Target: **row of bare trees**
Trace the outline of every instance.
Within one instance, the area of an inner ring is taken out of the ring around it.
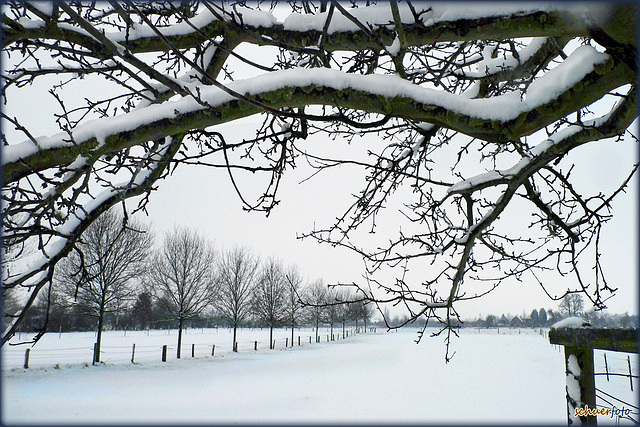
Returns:
[[[86,231],[77,249],[61,262],[43,305],[48,308],[40,311],[41,323],[34,325],[40,333],[45,333],[49,321],[50,307],[64,305],[73,309],[72,313],[88,316],[94,320],[97,333],[95,357],[94,362],[99,362],[100,348],[107,315],[114,314],[116,319],[127,311],[132,317],[141,317],[153,307],[163,321],[175,323],[178,330],[177,358],[181,357],[183,330],[189,321],[208,315],[223,320],[233,328],[233,346],[236,351],[238,327],[250,319],[270,328],[270,349],[273,344],[273,328],[283,326],[291,327],[292,341],[295,327],[312,323],[317,330],[321,324],[330,324],[333,333],[333,325],[341,323],[344,330],[347,321],[366,321],[373,315],[371,305],[367,305],[352,292],[342,289],[330,288],[320,279],[305,286],[303,276],[297,266],[286,267],[282,261],[271,257],[263,260],[245,247],[235,246],[227,250],[218,250],[204,237],[196,231],[188,228],[177,228],[164,234],[162,244],[154,248],[154,239],[150,229],[140,222],[123,219],[112,210],[98,218]],[[34,313],[38,313],[39,305],[35,305]]]

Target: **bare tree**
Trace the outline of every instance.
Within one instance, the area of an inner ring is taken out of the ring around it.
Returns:
[[[304,291],[303,304],[307,312],[307,317],[314,326],[315,330],[315,339],[317,343],[319,340],[319,326],[324,322],[326,311],[328,306],[327,291],[327,286],[322,279],[318,279],[306,287]]]
[[[181,357],[182,334],[185,321],[194,318],[209,306],[217,295],[218,287],[215,268],[217,258],[216,253],[207,240],[195,231],[185,228],[176,228],[171,232],[165,233],[163,245],[149,263],[147,285],[149,291],[153,293],[159,304],[170,319],[178,322],[177,358]]]
[[[340,301],[340,294],[339,290],[335,287],[331,287],[327,289],[327,293],[326,297],[327,301],[327,306],[325,312],[325,320],[330,326],[330,336],[333,337],[334,333],[334,325],[340,320],[341,308],[342,304],[338,304]]]
[[[269,348],[273,350],[273,329],[284,321],[287,292],[287,286],[284,269],[281,262],[273,258],[270,258],[263,264],[253,291],[251,303],[253,312],[257,319],[267,324],[270,331]]]
[[[3,337],[3,343],[13,335],[29,305],[52,278],[55,264],[70,252],[84,229],[113,204],[138,196],[138,209],[143,209],[158,180],[167,177],[172,167],[194,164],[225,168],[246,209],[268,212],[279,203],[277,192],[284,172],[304,162],[321,171],[346,164],[361,168],[365,183],[352,204],[336,214],[337,222],[319,226],[305,236],[358,252],[366,263],[368,281],[357,286],[377,285],[371,296],[378,303],[405,307],[409,319],[437,318],[449,332],[457,317],[457,301],[479,297],[508,280],[536,280],[552,298],[562,298],[566,289],[548,289],[553,280],[541,280],[540,275],[554,272],[574,279],[570,292],[579,291],[599,309],[613,293],[604,274],[598,243],[613,200],[622,194],[638,168],[631,160],[613,187],[583,189],[571,171],[580,159],[567,154],[596,141],[637,141],[631,125],[636,118],[636,6],[632,3],[481,4],[396,2],[348,8],[338,2],[260,3],[256,5],[199,2],[144,4],[128,1],[76,3],[9,3],[3,10],[3,124],[3,244],[20,250],[30,244],[36,251],[28,268],[10,270],[2,286],[23,288],[30,294]],[[352,157],[322,149],[325,144],[301,144],[315,137],[347,142],[377,139]],[[399,228],[372,245],[359,237],[397,210],[393,222]],[[28,121],[32,108],[20,109],[31,98],[40,104],[46,96],[54,100],[49,123]],[[224,133],[217,125],[262,113],[262,127]],[[236,178],[243,173],[263,179],[264,186],[255,199],[241,192]],[[395,281],[375,275],[387,267],[395,269]],[[414,265],[430,267],[424,274],[408,275]],[[394,195],[401,199],[401,208],[388,210]],[[38,90],[43,96],[24,97],[25,90]]]
[[[368,300],[358,299],[349,305],[349,316],[356,324],[356,328],[359,329],[358,323],[362,320],[363,325],[365,333],[367,330],[367,322],[373,315],[373,308]]]
[[[90,316],[97,320],[96,330],[97,334],[93,363],[100,362],[101,343],[106,313],[114,313],[123,308],[124,304],[135,297],[134,281],[143,274],[152,241],[150,234],[141,223],[133,221],[128,224],[112,210],[102,215],[86,229],[73,252],[59,263],[55,280],[60,283],[65,294],[78,307],[79,312]]]
[[[349,288],[342,288],[337,290],[336,300],[343,303],[336,306],[337,310],[338,321],[341,323],[342,329],[342,334],[344,338],[346,335],[346,325],[348,320],[350,320],[351,307],[352,301],[357,300],[354,294]]]
[[[575,316],[583,312],[584,308],[584,303],[583,298],[581,294],[568,294],[564,296],[559,305],[560,312],[567,316]]]
[[[237,329],[239,325],[251,312],[251,297],[256,284],[260,262],[258,257],[254,256],[247,248],[236,246],[223,253],[219,260],[218,268],[220,291],[219,295],[216,299],[215,305],[221,315],[229,321],[233,327],[233,350],[237,352]]]
[[[285,278],[287,282],[285,304],[284,310],[288,325],[291,329],[291,344],[293,347],[295,327],[300,325],[300,322],[304,313],[303,306],[300,298],[302,291],[303,278],[297,266],[292,266],[287,270]]]

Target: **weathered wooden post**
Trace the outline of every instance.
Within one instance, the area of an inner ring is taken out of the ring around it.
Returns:
[[[28,369],[29,368],[29,364],[30,352],[31,351],[30,349],[26,349],[25,356],[24,365],[24,369]]]
[[[133,365],[135,362],[135,350],[136,344],[134,343],[132,347],[132,351],[131,362]]]
[[[167,345],[163,345],[162,350],[162,362],[166,362],[167,358]]]
[[[597,416],[585,410],[582,416],[580,410],[588,408],[592,409],[596,409],[594,367],[593,352],[592,348],[584,348],[564,345],[564,349],[566,372],[566,390],[568,417],[568,422],[570,426],[574,423],[580,424],[597,425]]]
[[[577,318],[570,318],[553,325],[549,331],[549,340],[551,344],[558,344],[564,346],[566,373],[566,391],[568,424],[597,424],[593,349],[627,352],[637,352],[637,330],[631,329],[617,329],[595,328],[582,325]]]

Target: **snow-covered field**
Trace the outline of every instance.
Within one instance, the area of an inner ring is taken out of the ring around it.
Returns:
[[[23,369],[25,346],[3,348],[2,393],[2,420],[5,425],[25,423],[37,424],[138,423],[166,424],[229,423],[465,423],[469,424],[504,423],[566,424],[564,359],[560,348],[551,345],[538,331],[522,330],[481,331],[466,328],[452,344],[457,354],[449,364],[444,363],[444,347],[441,338],[426,338],[416,346],[414,329],[353,335],[333,342],[326,342],[327,330],[321,329],[322,342],[309,344],[310,330],[296,330],[295,347],[284,349],[284,339],[291,331],[277,330],[276,350],[268,350],[268,330],[241,330],[239,337],[239,354],[231,353],[231,331],[190,329],[184,337],[183,359],[175,359],[175,331],[109,332],[104,337],[103,365],[90,366],[93,333],[49,334],[31,350],[30,369]],[[628,378],[598,376],[597,387],[637,406],[637,397],[630,390]],[[627,373],[626,354],[607,352],[609,369]],[[160,361],[161,345],[171,346],[166,364]],[[596,352],[596,372],[604,371],[603,355]],[[130,363],[132,343],[136,343],[136,364]],[[613,424],[615,420],[599,417],[599,424]],[[635,375],[638,358],[631,359]],[[195,344],[195,358],[191,357],[191,343]],[[212,344],[216,345],[215,356],[211,357]],[[257,339],[259,351],[252,350]],[[66,358],[75,353],[75,361]],[[302,345],[297,345],[298,334]]]

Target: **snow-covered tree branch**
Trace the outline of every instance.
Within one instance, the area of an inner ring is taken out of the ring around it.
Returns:
[[[636,141],[636,7],[629,3],[566,4],[402,2],[352,8],[340,2],[295,2],[266,6],[213,2],[143,4],[129,1],[101,3],[8,3],[3,6],[3,130],[2,165],[3,192],[3,290],[22,289],[25,304],[3,335],[3,343],[13,335],[28,307],[53,276],[56,263],[71,252],[83,231],[108,208],[122,202],[125,212],[142,210],[158,185],[174,168],[194,164],[226,168],[246,209],[270,212],[278,203],[277,191],[284,172],[305,162],[320,171],[347,164],[361,168],[365,188],[333,223],[308,232],[305,236],[360,252],[366,264],[365,283],[353,284],[378,306],[401,303],[413,319],[425,315],[440,319],[446,329],[457,315],[454,302],[484,294],[469,283],[487,282],[492,290],[507,278],[537,277],[548,270],[575,275],[576,288],[601,308],[612,292],[599,265],[598,241],[612,199],[622,194],[637,167],[609,194],[584,195],[571,177],[571,151],[594,141]],[[403,206],[397,235],[372,248],[359,240],[362,233],[373,229],[392,199],[401,194]],[[384,143],[370,143],[356,159],[307,145],[316,134],[349,142],[375,135]],[[21,98],[27,87],[54,101],[46,123],[32,124],[21,102],[36,110],[39,101]],[[243,172],[264,177],[264,191],[254,201],[241,191],[234,179]],[[221,131],[219,126],[254,115],[262,115],[264,124],[241,135]],[[502,225],[516,214],[531,220],[517,235]],[[413,263],[430,263],[427,277],[416,278],[406,274]],[[394,283],[374,275],[386,268],[398,269]],[[592,257],[588,267],[577,259]]]

